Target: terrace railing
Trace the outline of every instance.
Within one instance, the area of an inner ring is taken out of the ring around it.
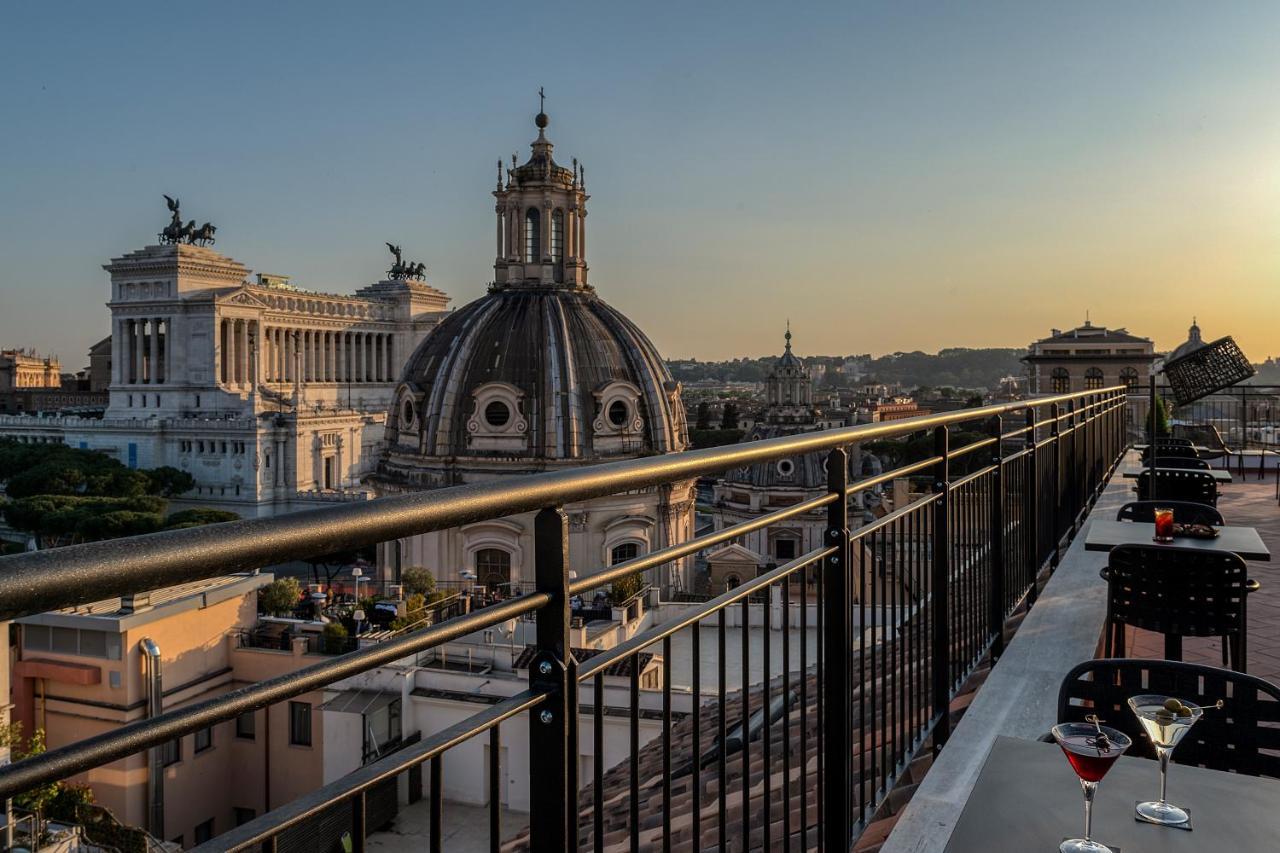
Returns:
[[[524,716],[529,731],[530,827],[513,844],[537,851],[699,848],[847,850],[883,804],[911,760],[927,743],[942,749],[949,733],[948,707],[979,662],[1002,651],[1004,622],[1019,605],[1033,603],[1038,576],[1053,568],[1126,446],[1124,389],[1111,388],[488,482],[297,513],[0,558],[0,618],[10,618],[515,514],[534,512],[534,588],[490,607],[92,737],[0,769],[0,798],[84,771],[522,616],[536,621],[536,648],[527,689],[380,759],[208,842],[198,850],[305,849],[302,828],[340,813],[359,851],[374,814],[367,807],[396,775],[430,769],[430,850],[441,850],[444,754],[472,738],[488,739],[490,848],[500,849],[500,723]],[[569,530],[563,506],[607,495],[708,476],[734,467],[826,452],[827,490],[811,499],[572,580],[569,573]],[[580,664],[570,656],[570,600],[613,582],[819,509],[827,514],[822,545]],[[628,760],[610,770],[603,760],[606,673],[615,678],[651,646],[662,652],[661,734],[652,745],[640,743],[640,665],[630,665]],[[932,433],[932,452],[871,478],[849,482],[846,448],[859,442],[917,435]],[[851,527],[848,504],[858,494],[909,475],[930,478],[928,492],[859,529]],[[695,697],[689,714],[672,715],[675,679],[684,679]],[[590,779],[579,779],[580,743],[592,743]],[[984,437],[956,446],[952,429],[978,429]],[[755,603],[763,591],[781,608]],[[736,631],[737,664],[727,655]],[[780,655],[771,640],[779,619]]]

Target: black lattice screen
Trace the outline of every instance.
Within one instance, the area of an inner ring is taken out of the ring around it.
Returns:
[[[1184,405],[1251,377],[1257,372],[1233,339],[1229,336],[1218,339],[1175,360],[1165,364],[1164,371],[1173,392],[1177,405]]]

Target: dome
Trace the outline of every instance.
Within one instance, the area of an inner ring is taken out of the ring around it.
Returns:
[[[688,447],[687,430],[679,391],[656,348],[631,320],[599,298],[593,289],[550,286],[504,286],[452,313],[424,340],[408,360],[388,420],[388,450],[380,470],[384,476],[394,476],[396,469],[416,468],[428,458],[480,457],[526,463],[533,460],[585,460],[677,451]]]
[[[1198,323],[1193,318],[1193,322],[1189,330],[1188,339],[1172,351],[1165,359],[1166,363],[1170,363],[1190,354],[1205,346]]]

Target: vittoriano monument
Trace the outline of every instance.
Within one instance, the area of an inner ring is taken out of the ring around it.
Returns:
[[[171,215],[171,222],[159,233],[159,239],[162,244],[176,244],[183,243],[207,246],[215,243],[216,226],[208,222],[197,228],[194,219],[183,225],[180,210],[180,200],[164,195]]]
[[[395,263],[387,272],[388,278],[399,280],[411,279],[424,280],[426,271],[425,264],[421,262],[402,262],[402,251],[400,246],[387,242],[386,245],[395,258]]]

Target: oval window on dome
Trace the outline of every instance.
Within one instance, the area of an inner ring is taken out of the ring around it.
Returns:
[[[779,474],[784,477],[788,477],[793,474],[795,467],[793,462],[789,459],[778,460],[776,464],[776,468]]]
[[[621,428],[628,422],[630,414],[630,409],[626,402],[622,400],[615,400],[608,408],[608,420],[615,428]]]
[[[484,415],[487,424],[491,427],[496,429],[504,427],[511,420],[511,412],[509,407],[504,401],[491,401],[485,408]]]
[[[413,402],[409,399],[405,399],[402,404],[401,419],[402,423],[407,424],[413,422],[414,412]]]

